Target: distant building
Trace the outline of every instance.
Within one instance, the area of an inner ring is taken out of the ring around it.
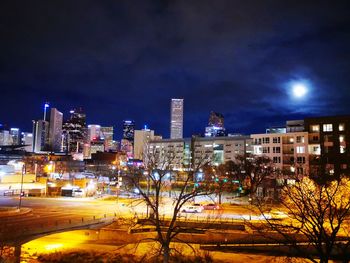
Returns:
[[[36,120],[38,121],[33,121],[33,152],[38,153],[39,153],[46,150],[48,142],[49,130],[49,122],[42,120]]]
[[[93,154],[99,152],[103,152],[105,151],[105,147],[104,142],[103,140],[94,140],[90,142],[90,154]]]
[[[183,122],[184,104],[184,100],[182,99],[171,99],[171,112],[170,131],[170,138],[173,139],[182,139],[183,137]]]
[[[211,111],[210,114],[209,118],[208,125],[205,130],[205,137],[220,137],[225,136],[224,120],[224,116],[220,113],[215,112]]]
[[[238,155],[244,155],[253,153],[252,139],[247,136],[236,136],[234,137],[222,137],[218,138],[212,137],[197,137],[181,139],[171,139],[153,140],[148,143],[147,150],[150,154],[160,155],[169,154],[171,155],[172,167],[175,170],[184,170],[199,166],[207,162],[216,166],[229,161],[234,161]],[[146,158],[144,161],[146,165],[148,161]]]
[[[98,140],[100,139],[101,135],[101,127],[100,125],[92,124],[90,125],[88,125],[88,137],[89,141]]]
[[[84,145],[88,140],[87,136],[86,115],[82,108],[78,108],[70,111],[70,117],[63,125],[63,151],[67,153],[83,153]]]
[[[12,143],[12,138],[10,132],[10,131],[3,127],[0,127],[0,146],[3,145],[3,146],[7,145],[11,145]]]
[[[13,146],[14,145],[20,145],[20,130],[17,128],[11,128],[10,130],[10,134]]]
[[[125,120],[123,123],[123,137],[121,141],[121,145],[120,149],[127,154],[128,158],[133,158],[133,152],[134,138],[135,126],[135,122],[131,120]]]
[[[21,142],[22,145],[25,145],[24,150],[27,152],[32,152],[33,150],[33,134],[31,133],[26,132],[22,132],[21,135],[22,135]]]
[[[62,143],[62,132],[63,114],[55,108],[51,108],[50,116],[49,129],[49,149],[54,152],[60,152],[62,151],[61,147]]]
[[[208,124],[208,126],[213,126],[217,127],[224,128],[224,116],[220,113],[215,112],[211,111],[210,114]]]
[[[130,141],[126,139],[122,139],[121,142],[120,150],[125,153],[126,153],[127,157],[129,158],[133,158],[133,142]]]
[[[154,130],[146,129],[146,128],[142,130],[135,130],[134,139],[134,159],[142,159],[144,154],[144,147],[150,140],[154,140]]]
[[[104,139],[105,151],[107,151],[107,152],[114,149],[114,145],[113,140],[114,130],[113,126],[109,126],[111,127],[101,127],[100,132],[100,137],[103,141]]]
[[[134,140],[134,134],[135,126],[135,122],[130,120],[125,120],[123,123],[123,139],[127,140],[131,142],[135,141]]]

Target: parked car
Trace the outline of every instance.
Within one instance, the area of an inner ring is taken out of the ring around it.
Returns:
[[[204,210],[216,210],[220,209],[220,206],[214,203],[211,203],[207,204],[203,206]]]
[[[182,209],[182,212],[189,213],[199,213],[203,211],[203,207],[194,205],[190,205],[192,206],[187,206]]]

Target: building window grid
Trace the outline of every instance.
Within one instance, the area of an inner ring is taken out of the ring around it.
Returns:
[[[323,124],[323,132],[332,132],[333,130],[333,125],[331,124]]]

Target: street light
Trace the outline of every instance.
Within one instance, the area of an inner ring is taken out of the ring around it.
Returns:
[[[21,181],[20,194],[18,208],[20,211],[21,207],[22,199],[23,183],[23,179],[26,167],[25,169],[25,164],[24,162],[22,166],[21,177]]]

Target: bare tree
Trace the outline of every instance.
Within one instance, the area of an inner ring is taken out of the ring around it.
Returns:
[[[228,172],[233,175],[242,183],[247,182],[246,188],[247,188],[251,197],[253,197],[256,192],[258,188],[266,179],[275,177],[278,171],[273,167],[271,159],[265,156],[241,155],[239,155],[234,162],[230,164],[228,168]]]
[[[159,254],[163,256],[163,262],[169,262],[171,251],[171,242],[181,242],[177,235],[184,229],[177,223],[179,214],[182,210],[184,205],[189,202],[200,196],[208,195],[209,191],[205,184],[197,185],[194,182],[195,173],[202,167],[211,161],[205,157],[195,162],[184,172],[181,183],[178,182],[178,189],[172,193],[170,198],[168,192],[171,187],[172,182],[171,177],[177,167],[180,163],[175,151],[160,148],[145,146],[149,148],[145,151],[144,159],[146,164],[145,173],[131,177],[132,184],[137,188],[142,200],[150,210],[150,215],[148,219],[149,223],[155,227],[156,235],[155,241],[160,245]],[[169,218],[165,219],[162,215],[161,208],[164,200],[171,200],[172,204],[172,210]],[[146,181],[147,187],[144,187]]]
[[[210,187],[212,192],[216,194],[218,198],[218,203],[221,204],[222,202],[222,197],[225,192],[229,192],[233,190],[233,179],[235,179],[234,174],[230,171],[231,166],[231,162],[226,162],[228,163],[221,164],[216,167],[214,167],[207,165],[203,167],[204,179]]]
[[[327,184],[318,184],[307,177],[305,177],[297,181],[295,185],[284,187],[281,193],[281,203],[283,210],[287,212],[289,218],[279,221],[273,220],[266,216],[259,228],[260,233],[280,243],[283,242],[289,246],[300,255],[307,258],[313,262],[318,262],[327,263],[332,256],[345,262],[349,262],[350,257],[349,248],[350,243],[348,219],[350,210],[350,180],[346,178],[335,180]],[[258,207],[262,213],[266,215],[266,208],[263,203],[259,203]],[[271,230],[277,232],[277,236],[271,235]],[[317,256],[319,260],[315,259]]]

